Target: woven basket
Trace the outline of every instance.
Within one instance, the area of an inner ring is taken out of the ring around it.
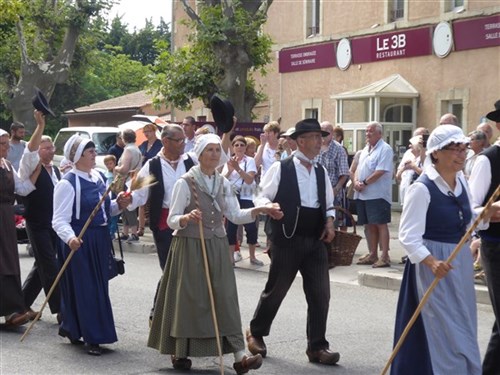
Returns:
[[[352,261],[358,245],[362,237],[356,234],[356,222],[350,212],[339,206],[335,206],[334,208],[343,212],[344,214],[349,216],[353,226],[353,233],[351,233],[335,230],[335,236],[333,241],[328,246],[328,256],[329,268],[332,268],[336,266],[348,266],[352,264]]]

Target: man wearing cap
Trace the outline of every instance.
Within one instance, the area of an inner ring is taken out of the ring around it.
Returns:
[[[290,135],[297,143],[298,149],[291,157],[273,164],[263,178],[260,185],[261,190],[253,202],[257,205],[264,205],[273,202],[278,202],[285,216],[279,220],[270,219],[272,231],[270,235],[272,259],[268,279],[247,333],[248,348],[251,353],[266,356],[267,350],[263,337],[269,335],[272,322],[298,271],[302,274],[304,290],[308,304],[307,331],[307,348],[306,353],[310,361],[330,365],[337,363],[340,357],[339,353],[331,351],[325,337],[330,295],[327,249],[324,242],[328,243],[332,241],[335,235],[333,222],[335,214],[333,207],[333,191],[324,166],[316,164],[315,160],[321,149],[322,137],[329,134],[322,131],[319,122],[315,119],[306,119],[297,123],[294,133]]]
[[[284,159],[293,154],[293,152],[297,149],[297,145],[296,143],[290,136],[294,131],[295,133],[295,129],[296,128],[292,127],[285,132],[279,136],[279,144],[278,148],[283,150],[281,155],[281,159]]]
[[[20,161],[25,149],[27,143],[24,139],[25,135],[25,127],[23,123],[17,122],[12,122],[10,129],[10,134],[9,149],[8,154],[6,159],[10,161],[12,165],[15,168],[16,172],[19,168]]]
[[[482,265],[485,272],[486,280],[493,309],[496,318],[488,346],[483,361],[483,375],[489,375],[498,374],[500,367],[500,259],[498,255],[500,251],[500,202],[498,198],[493,205],[494,213],[490,220],[488,229],[478,231],[481,239],[481,249],[480,247]],[[500,145],[495,144],[479,154],[474,164],[469,180],[472,207],[476,213],[480,213],[500,183]],[[486,117],[496,123],[496,127],[500,132],[500,100],[495,103],[496,110],[488,113]]]
[[[388,224],[391,220],[392,185],[393,165],[393,150],[382,138],[382,125],[377,122],[370,122],[366,127],[366,134],[367,144],[361,153],[354,183],[354,199],[357,199],[356,204],[358,215],[358,224],[365,224],[369,253],[359,259],[358,264],[371,265],[375,268],[390,266],[389,247],[389,235]],[[378,257],[378,245],[380,245],[381,257]]]

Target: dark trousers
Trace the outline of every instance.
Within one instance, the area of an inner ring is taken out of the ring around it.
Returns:
[[[172,239],[173,230],[171,229],[162,230],[154,229],[152,232],[155,245],[157,252],[160,265],[162,272],[165,266],[170,246]]]
[[[154,242],[156,247],[159,261],[161,269],[163,272],[166,263],[169,250],[172,239],[173,230],[169,228],[164,230],[160,230],[156,229],[152,230]],[[156,302],[161,281],[161,277],[158,283],[154,298],[153,305],[153,309],[151,310],[150,317],[152,317],[154,310],[154,306]]]
[[[493,326],[490,339],[483,362],[483,375],[496,375],[500,374],[500,242],[492,242],[482,239],[481,242],[481,259],[483,268],[485,272],[488,289],[494,313],[496,319]]]
[[[26,225],[27,233],[33,250],[35,261],[22,287],[26,307],[30,308],[43,288],[47,295],[59,271],[57,260],[57,253],[56,246],[57,234],[51,229],[38,229],[36,225],[31,224],[27,220]],[[50,309],[53,314],[60,312],[60,295],[59,288],[56,287],[49,301],[49,305]]]
[[[257,226],[255,221],[250,223],[244,224],[244,226],[246,233],[247,240],[247,244],[254,245],[257,243],[257,237],[258,239],[257,230]],[[238,225],[235,224],[228,220],[227,221],[227,237],[230,245],[235,245],[237,241],[237,237]],[[249,200],[243,200],[239,199],[240,208],[245,209],[254,207],[253,201]]]
[[[303,288],[308,306],[307,315],[307,327],[308,349],[313,350],[328,348],[329,344],[325,337],[327,319],[329,307],[330,291],[327,250],[324,244],[316,238],[295,236],[288,247],[277,246],[274,242],[271,246],[272,259],[267,282],[250,325],[252,336],[269,336],[271,325],[281,304],[296,276],[297,272],[301,273],[303,280]]]

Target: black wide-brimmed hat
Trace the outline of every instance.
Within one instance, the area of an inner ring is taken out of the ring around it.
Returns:
[[[292,139],[296,139],[301,135],[305,133],[312,132],[320,132],[323,138],[331,134],[327,132],[322,130],[320,124],[317,119],[311,118],[309,119],[305,119],[298,122],[295,126],[295,131],[289,135]]]
[[[213,117],[216,124],[219,129],[224,133],[230,132],[233,127],[234,108],[232,104],[229,100],[221,98],[216,94],[211,97],[210,105]]]
[[[496,122],[500,122],[500,100],[498,100],[494,105],[496,109],[495,111],[490,112],[485,116],[490,120]]]
[[[41,91],[41,90],[36,87],[35,88],[35,95],[32,99],[32,103],[36,110],[41,111],[45,115],[49,114],[55,117],[54,113],[51,109],[45,97]]]

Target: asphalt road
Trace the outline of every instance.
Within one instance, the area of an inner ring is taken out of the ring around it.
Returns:
[[[13,330],[0,329],[0,374],[180,374],[184,372],[174,370],[170,363],[170,358],[146,347],[148,332],[148,316],[157,281],[160,276],[160,269],[155,255],[126,253],[126,274],[110,281],[111,298],[119,341],[112,345],[106,345],[104,354],[100,357],[89,356],[83,348],[70,345],[68,341],[58,336],[55,316],[51,316],[49,310],[44,311],[42,318],[21,344],[19,340],[25,328]],[[252,373],[265,375],[284,374],[294,375],[305,374],[369,375],[379,374],[391,353],[397,292],[332,282],[330,310],[327,335],[331,348],[341,353],[340,363],[335,368],[309,363],[305,354],[306,345],[305,334],[306,306],[301,284],[301,278],[297,278],[282,306],[274,323],[270,336],[266,338],[269,353],[261,369]],[[248,325],[267,277],[267,273],[235,268],[238,286],[243,329]],[[478,305],[480,349],[484,354],[493,320],[493,315],[489,305]],[[215,375],[220,374],[218,358],[194,358],[191,374]],[[23,277],[27,275],[33,260],[21,249],[21,265]],[[225,374],[236,374],[232,368],[233,355],[225,355]],[[40,296],[34,307],[42,305],[43,300]]]

